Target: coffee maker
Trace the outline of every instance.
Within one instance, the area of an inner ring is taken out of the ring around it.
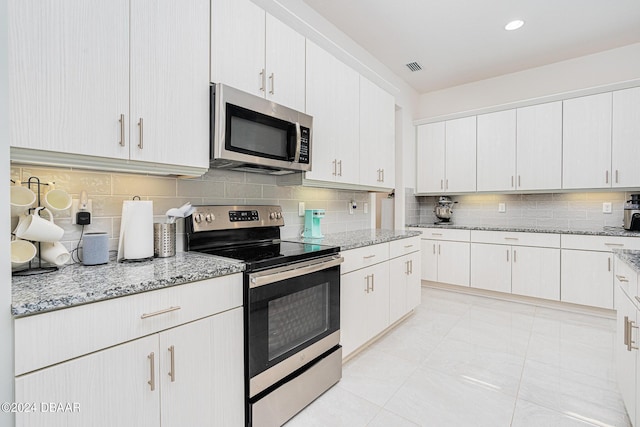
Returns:
[[[324,237],[321,231],[320,221],[325,215],[325,209],[306,209],[305,212],[305,221],[304,226],[303,237],[308,238],[320,238]]]
[[[635,231],[640,231],[640,194],[632,194],[631,199],[627,201],[624,207],[624,222],[623,226],[626,230]]]

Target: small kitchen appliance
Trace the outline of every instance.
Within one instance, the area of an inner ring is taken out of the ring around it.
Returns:
[[[281,206],[196,206],[193,214],[185,219],[185,249],[244,261],[243,286],[245,392],[245,425],[255,427],[280,426],[340,380],[342,373],[342,348],[340,344],[340,264],[343,260],[339,253],[340,248],[296,241],[287,242],[280,239],[280,227],[285,226]]]
[[[321,231],[320,221],[324,218],[325,214],[325,209],[306,209],[305,212],[305,221],[304,226],[303,237],[308,238],[320,238],[324,237]]]
[[[624,222],[623,226],[626,230],[635,231],[640,231],[640,194],[632,194],[631,199],[627,201],[624,207]]]
[[[453,204],[458,203],[453,201],[447,196],[440,196],[435,206],[433,211],[435,215],[440,221],[439,221],[434,224],[445,223],[449,223],[451,219],[453,212]]]

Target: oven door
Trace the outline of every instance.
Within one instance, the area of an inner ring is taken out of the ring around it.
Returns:
[[[248,274],[249,283],[246,310],[246,330],[249,383],[249,397],[254,397],[339,344],[340,312],[340,264],[344,259],[338,255]]]

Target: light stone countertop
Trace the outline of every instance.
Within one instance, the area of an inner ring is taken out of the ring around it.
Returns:
[[[614,249],[613,252],[616,255],[623,261],[631,267],[636,273],[640,274],[640,251],[636,250]]]
[[[525,227],[503,226],[483,226],[461,225],[452,224],[448,225],[434,224],[423,224],[409,224],[405,227],[420,228],[429,228],[452,229],[470,230],[491,231],[521,232],[542,233],[567,234],[583,235],[604,236],[635,237],[640,237],[640,232],[634,231],[628,231],[621,227],[604,227],[600,229],[590,229],[586,230],[566,229],[539,227]]]
[[[323,238],[316,239],[306,238],[291,238],[282,240],[333,246],[338,246],[343,251],[397,240],[421,235],[420,231],[398,231],[379,229],[365,229],[361,230],[326,234]]]
[[[118,297],[222,276],[242,272],[245,268],[244,263],[224,258],[199,253],[185,252],[172,257],[155,259],[136,263],[119,263],[112,261],[105,265],[87,266],[80,264],[68,265],[54,272],[29,276],[12,276],[12,300],[11,311],[13,316],[19,317]]]

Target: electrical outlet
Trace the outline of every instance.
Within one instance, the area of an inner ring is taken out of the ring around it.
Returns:
[[[604,213],[608,213],[608,214],[612,213],[612,203],[610,202],[604,202],[602,206],[602,212]]]
[[[299,202],[298,209],[299,209],[298,212],[299,216],[304,216],[305,214],[305,202]]]
[[[506,211],[506,204],[504,203],[499,203],[498,208],[498,212],[503,213],[507,212]]]
[[[80,209],[79,208],[80,203],[79,199],[74,199],[72,200],[71,213],[71,217],[72,223],[73,225],[77,225],[76,219],[77,215],[77,213]],[[87,203],[87,209],[83,210],[92,213],[92,201],[90,198]]]

